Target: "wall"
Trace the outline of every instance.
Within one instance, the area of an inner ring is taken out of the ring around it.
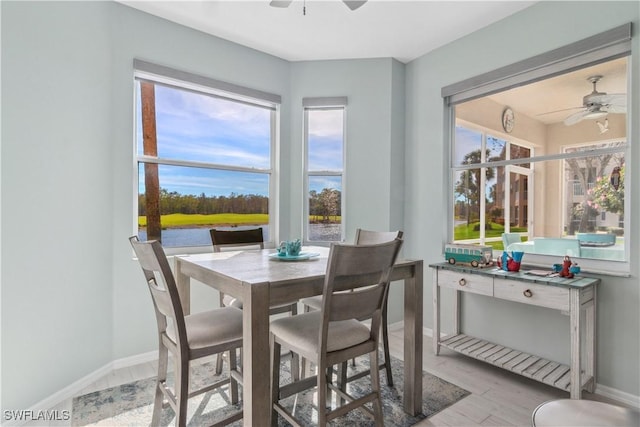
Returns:
[[[113,328],[112,280],[113,182],[111,177],[113,160],[112,106],[109,94],[112,80],[109,29],[111,10],[106,3],[53,4],[49,2],[24,4],[2,1],[2,269],[2,409],[23,409],[112,360]]]
[[[169,22],[113,2],[2,2],[2,33],[2,319],[2,410],[28,409],[71,384],[117,360],[156,350],[155,318],[138,264],[134,261],[127,238],[136,232],[133,206],[137,191],[134,187],[133,68],[134,58],[281,95],[279,170],[281,181],[280,233],[284,235],[300,235],[302,120],[301,97],[347,95],[352,106],[347,133],[349,172],[348,239],[353,239],[355,226],[377,228],[400,227],[402,205],[390,205],[390,197],[401,198],[404,118],[403,114],[404,66],[391,59],[294,64]],[[217,305],[217,293],[197,283],[191,297],[194,312]],[[377,165],[377,173],[371,174],[371,165]]]
[[[640,12],[637,2],[540,2],[530,8],[425,55],[407,65],[407,114],[405,231],[414,237],[404,249],[412,255],[433,263],[442,261],[442,245],[447,239],[446,232],[447,204],[434,201],[448,201],[448,193],[439,180],[447,173],[445,166],[447,145],[444,136],[445,111],[440,93],[440,88],[588,37],[631,21],[634,27],[632,67],[630,77],[635,91],[640,85],[640,49],[637,33]],[[640,391],[638,315],[639,302],[638,263],[632,263],[630,277],[604,277],[598,292],[597,330],[598,336],[597,362],[598,382],[601,390],[617,389],[622,396],[636,401]],[[560,361],[569,361],[567,317],[545,309],[536,309],[506,302],[499,302],[479,296],[463,298],[462,328],[469,333],[492,341],[508,343],[512,347]],[[630,219],[631,259],[639,259],[639,220],[636,216]],[[640,201],[638,185],[628,189],[632,199],[632,210],[637,211]],[[629,113],[631,127],[637,136],[640,125],[640,116]],[[630,164],[639,165],[640,150],[632,149]],[[432,296],[431,287],[425,287],[424,306],[429,307]],[[631,110],[638,111],[639,98],[635,96]],[[444,325],[444,332],[450,332],[451,323],[448,318]],[[433,322],[427,314],[424,324],[429,328]],[[628,183],[638,182],[633,177]]]

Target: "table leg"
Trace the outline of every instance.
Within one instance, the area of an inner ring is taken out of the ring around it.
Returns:
[[[433,350],[435,355],[439,355],[440,345],[439,343],[440,339],[440,306],[439,302],[440,298],[440,288],[438,285],[438,269],[433,269],[432,289],[433,297],[433,327],[432,332]]]
[[[570,291],[570,330],[571,352],[570,383],[570,395],[571,399],[581,399],[581,338],[580,317],[580,290],[571,288]]]
[[[271,376],[269,340],[269,282],[257,284],[243,284],[243,352],[244,356],[243,365],[243,426],[266,426],[271,425],[271,401],[270,384]]]
[[[414,267],[415,271],[412,278],[405,279],[404,286],[404,400],[404,410],[411,415],[416,415],[422,412],[422,351],[423,291],[423,261],[417,261]]]
[[[179,257],[175,257],[174,269],[176,272],[176,285],[180,298],[184,315],[190,314],[190,277],[182,273],[182,263]]]
[[[585,373],[593,378],[587,389],[589,392],[593,393],[595,388],[596,378],[596,308],[596,302],[597,300],[596,295],[597,289],[594,285],[593,290],[593,299],[588,303],[586,308],[585,329],[585,344],[586,348],[585,353],[586,357],[585,366]]]

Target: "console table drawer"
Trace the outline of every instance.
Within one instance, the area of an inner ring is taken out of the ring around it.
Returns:
[[[494,283],[494,297],[534,305],[565,311],[569,311],[569,289],[554,286],[542,285],[531,283],[526,283],[510,280],[496,280]]]
[[[457,290],[491,296],[493,295],[493,280],[491,277],[487,277],[474,274],[466,274],[458,272],[444,270],[440,270],[438,273],[438,286]]]

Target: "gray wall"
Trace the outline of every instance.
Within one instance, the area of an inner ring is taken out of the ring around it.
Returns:
[[[447,147],[443,142],[443,102],[439,92],[442,87],[568,44],[632,21],[634,28],[632,67],[630,75],[635,94],[640,86],[640,55],[638,34],[640,7],[637,2],[540,2],[526,10],[423,56],[407,65],[407,103],[406,178],[405,231],[414,238],[408,241],[404,251],[430,262],[442,262],[442,244],[446,239],[446,205],[438,202],[447,200],[448,195],[441,184],[441,177],[447,173],[444,160]],[[629,215],[632,267],[631,278],[602,277],[602,285],[598,288],[597,331],[597,383],[637,397],[640,393],[639,311],[638,248],[640,240],[638,215]],[[568,318],[550,310],[533,308],[514,303],[498,302],[481,296],[471,296],[463,299],[462,328],[468,333],[560,361],[569,362]],[[633,147],[629,164],[640,165],[640,152],[637,148],[640,116],[634,113],[628,115],[633,131],[629,139]],[[638,179],[627,179],[633,212],[638,212],[640,197]],[[425,289],[425,307],[429,307],[433,291],[429,287]],[[428,308],[425,317],[425,325],[432,326]],[[638,96],[633,99],[633,111],[638,112]],[[444,333],[450,331],[451,322],[445,322]]]
[[[405,229],[405,255],[439,262],[445,227],[446,195],[442,186],[444,152],[440,87],[589,36],[632,20],[638,26],[638,3],[544,2],[405,65],[389,59],[292,63],[191,30],[112,2],[2,2],[2,33],[2,218],[2,409],[26,409],[114,360],[156,350],[155,325],[148,294],[126,240],[134,232],[133,119],[132,59],[137,58],[282,95],[280,172],[282,177],[280,227],[283,237],[302,233],[300,163],[302,157],[301,98],[309,96],[348,96],[347,239],[352,239],[355,227]],[[631,278],[605,278],[600,289],[598,317],[598,383],[638,396],[638,267],[634,264]],[[566,318],[476,298],[465,300],[464,327],[473,333],[552,355],[564,356]],[[217,304],[215,294],[202,286],[195,289],[194,310]],[[638,216],[632,220],[631,259],[638,259]],[[633,85],[639,88],[638,37],[634,38]],[[425,327],[431,327],[430,308],[431,290],[425,287]],[[399,292],[392,296],[391,320],[400,319]],[[638,187],[632,189],[633,211],[639,211]],[[640,126],[638,114],[631,115],[636,136]],[[639,165],[638,150],[633,151],[631,163]],[[640,111],[637,97],[632,108]]]

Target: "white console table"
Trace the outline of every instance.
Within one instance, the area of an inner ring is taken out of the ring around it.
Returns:
[[[441,346],[569,392],[572,399],[580,399],[582,390],[593,391],[595,384],[596,349],[595,345],[596,287],[600,279],[577,276],[572,279],[557,277],[535,276],[525,272],[508,272],[495,268],[476,268],[445,263],[430,264],[433,271],[433,306],[434,310],[433,341],[434,351],[437,356]],[[460,292],[465,292],[558,310],[569,316],[571,358],[570,365],[561,364],[461,333],[459,304]],[[455,293],[453,312],[453,334],[440,338],[440,288],[454,289]]]

